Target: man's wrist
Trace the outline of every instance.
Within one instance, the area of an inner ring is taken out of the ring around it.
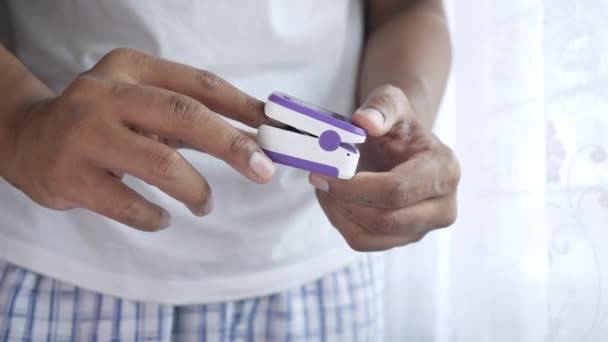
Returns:
[[[39,80],[20,62],[0,44],[0,95],[0,134],[0,177],[4,177],[5,172],[15,152],[15,140],[26,112],[29,108],[42,99],[47,98],[53,95],[51,91]]]

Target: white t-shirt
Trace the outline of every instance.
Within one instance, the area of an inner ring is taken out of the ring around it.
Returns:
[[[103,293],[139,300],[175,304],[231,300],[272,293],[313,280],[352,262],[359,255],[350,249],[324,215],[307,180],[307,172],[280,166],[271,185],[255,185],[222,162],[201,153],[183,151],[184,155],[206,178],[214,190],[215,212],[204,218],[196,218],[182,205],[158,190],[136,179],[127,178],[128,184],[149,199],[168,209],[174,217],[170,229],[157,233],[142,233],[85,210],[55,211],[42,208],[4,181],[0,179],[0,258],[43,274]],[[275,0],[193,0],[189,1],[147,0],[70,0],[34,1],[12,0],[10,6],[19,58],[41,79],[56,92],[61,92],[78,74],[94,65],[105,54],[115,47],[131,47],[162,57],[213,71],[245,91],[263,100],[274,90],[286,92],[346,114],[353,110],[362,38],[362,6],[359,0],[317,0],[297,1]]]

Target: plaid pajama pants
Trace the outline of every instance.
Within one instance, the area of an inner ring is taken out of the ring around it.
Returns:
[[[36,274],[8,263],[0,262],[0,341],[243,341],[381,341],[383,329],[383,264],[382,255],[368,254],[355,263],[318,280],[274,295],[215,304],[176,306],[130,301],[93,292]]]

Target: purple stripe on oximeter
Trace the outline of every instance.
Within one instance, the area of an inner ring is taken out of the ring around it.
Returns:
[[[260,146],[271,159],[277,163],[334,177],[349,179],[355,174],[359,157],[358,151],[353,144],[364,142],[367,134],[365,130],[356,126],[346,117],[296,98],[275,91],[269,97],[265,107],[265,112],[267,116],[277,121],[297,129],[291,130],[263,125],[258,129],[257,139]]]
[[[270,95],[268,100],[276,103],[298,112],[302,114],[307,115],[315,119],[345,130],[361,136],[366,136],[367,132],[363,129],[352,124],[348,118],[344,116],[320,107],[296,98],[278,92],[274,92]]]

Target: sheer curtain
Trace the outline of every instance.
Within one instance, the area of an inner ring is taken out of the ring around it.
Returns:
[[[463,167],[463,178],[460,190],[460,214],[458,222],[449,229],[431,234],[420,244],[389,253],[387,299],[387,341],[481,341],[608,342],[608,1],[604,0],[453,0],[448,4],[455,49],[455,61],[450,85],[436,129],[437,133],[457,151]]]

